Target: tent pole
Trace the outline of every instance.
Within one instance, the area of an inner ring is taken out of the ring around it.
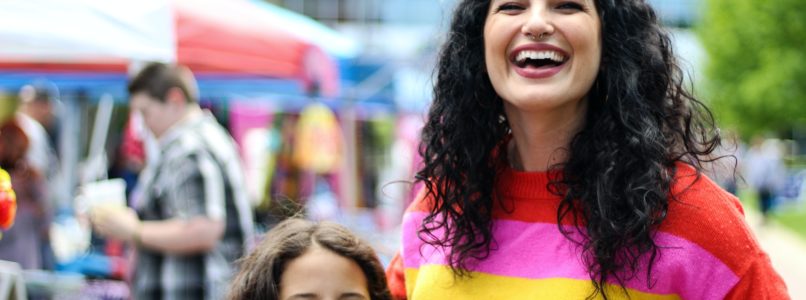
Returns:
[[[58,198],[57,202],[59,209],[71,209],[73,205],[72,202],[75,192],[75,186],[77,182],[77,164],[79,156],[80,141],[80,130],[79,126],[81,117],[78,100],[79,96],[76,91],[71,91],[64,94],[63,103],[60,119],[61,124],[59,134],[59,151],[61,155],[61,169],[58,192]]]
[[[345,140],[344,157],[345,166],[342,170],[341,191],[344,198],[342,204],[346,206],[347,211],[353,211],[357,208],[359,203],[358,184],[357,148],[356,124],[357,120],[355,105],[356,92],[352,91],[348,91],[345,103],[342,112],[341,122]]]

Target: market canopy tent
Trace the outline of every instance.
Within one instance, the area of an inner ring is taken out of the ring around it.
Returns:
[[[6,0],[0,2],[0,88],[12,93],[21,86],[36,80],[46,79],[63,90],[80,90],[97,95],[106,93],[122,97],[125,91],[126,72],[130,61],[175,61],[174,31],[165,29],[172,26],[172,12],[169,3],[164,0],[122,1],[98,0]]]
[[[335,61],[316,45],[290,33],[296,28],[294,23],[277,23],[274,14],[250,1],[242,0],[173,0],[173,6],[175,11],[177,43],[177,58],[180,63],[188,66],[198,74],[203,96],[207,86],[208,94],[215,94],[213,87],[229,83],[241,85],[241,92],[250,90],[245,84],[252,82],[251,90],[260,92],[265,91],[265,86],[272,87],[271,82],[261,83],[260,78],[277,78],[297,80],[301,84],[299,92],[307,93],[317,88],[322,94],[333,96],[338,92],[339,77]]]
[[[101,95],[108,94],[119,100],[125,99],[127,75],[130,64],[148,61],[177,62],[188,65],[198,74],[202,95],[240,93],[252,89],[270,92],[280,90],[284,92],[301,94],[314,84],[324,90],[337,90],[338,76],[334,63],[316,46],[285,33],[274,25],[262,21],[261,9],[246,0],[204,0],[188,1],[144,0],[138,1],[116,0],[0,0],[0,90],[14,92],[23,85],[42,79],[47,80],[60,89],[64,107],[61,113],[72,117],[63,119],[60,150],[63,170],[66,178],[61,195],[71,195],[75,180],[71,170],[76,170],[79,145],[80,109],[78,99],[99,99]],[[283,30],[293,30],[292,24]]]
[[[37,78],[55,78],[57,87],[68,88],[80,83],[89,92],[104,90],[118,97],[125,96],[124,84],[128,66],[133,62],[156,61],[176,62],[187,65],[199,75],[203,95],[206,89],[215,94],[225,94],[229,90],[262,92],[304,93],[315,86],[328,96],[338,92],[338,74],[335,61],[314,44],[288,33],[295,25],[266,21],[272,16],[266,9],[246,0],[147,0],[143,1],[103,0],[79,0],[66,2],[56,0],[0,1],[0,87],[15,88]],[[118,81],[117,90],[111,91],[109,85]]]
[[[163,0],[122,1],[96,0],[6,0],[0,2],[0,65],[5,70],[11,67],[35,69],[108,70],[121,70],[131,60],[148,61],[174,61],[176,52],[173,31],[165,29],[171,27],[171,14],[170,5]]]
[[[359,45],[355,40],[344,35],[307,16],[303,15],[297,13],[262,0],[250,0],[253,4],[261,9],[261,14],[266,16],[262,20],[279,28],[284,28],[292,35],[310,43],[319,46],[327,53],[339,59],[352,59],[357,57],[361,51]]]
[[[278,28],[267,28],[255,25],[259,19],[255,19],[254,8],[246,2],[240,1],[200,0],[175,0],[174,5],[176,21],[177,47],[177,57],[179,62],[189,66],[196,72],[208,72],[286,78],[299,77],[303,72],[303,59],[305,52],[311,45],[293,37]]]

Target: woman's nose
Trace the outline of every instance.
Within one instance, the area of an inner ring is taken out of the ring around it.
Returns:
[[[552,34],[554,31],[554,26],[552,22],[550,11],[541,5],[532,5],[525,16],[526,18],[522,27],[522,32],[524,35],[536,37],[541,36],[546,36]]]

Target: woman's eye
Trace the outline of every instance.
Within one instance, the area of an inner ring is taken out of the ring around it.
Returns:
[[[574,2],[566,2],[559,4],[556,9],[565,10],[571,10],[580,11],[584,10],[584,8],[581,4]]]
[[[517,4],[511,3],[506,3],[499,6],[496,11],[500,12],[503,11],[513,11],[522,10],[523,8],[522,6]]]

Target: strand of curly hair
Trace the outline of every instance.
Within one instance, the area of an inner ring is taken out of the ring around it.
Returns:
[[[597,1],[597,9],[602,22],[602,68],[587,98],[589,107],[584,126],[569,144],[569,160],[552,168],[563,171],[550,182],[550,190],[563,198],[557,213],[558,224],[571,217],[580,235],[559,228],[566,238],[580,245],[595,289],[590,298],[600,295],[606,299],[605,283],[614,279],[623,289],[626,282],[639,274],[639,258],[648,257],[650,266],[646,271],[646,282],[652,286],[651,273],[660,248],[652,240],[656,229],[665,219],[669,203],[675,197],[671,193],[676,161],[684,161],[699,169],[720,142],[711,111],[685,90],[682,72],[674,57],[669,36],[660,26],[653,10],[643,0]],[[492,230],[492,210],[497,203],[494,186],[506,159],[505,142],[510,130],[504,117],[502,100],[495,93],[485,69],[483,31],[489,0],[464,0],[457,6],[449,35],[439,55],[433,101],[422,135],[420,153],[424,159],[424,167],[417,173],[417,180],[424,182],[428,198],[436,199],[418,234],[423,241],[433,246],[450,248],[448,262],[455,276],[468,276],[467,267],[488,257],[495,246]]]

